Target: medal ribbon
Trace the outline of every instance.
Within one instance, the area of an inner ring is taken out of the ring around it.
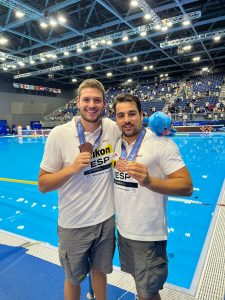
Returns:
[[[130,153],[128,157],[127,158],[126,149],[123,143],[121,145],[121,158],[126,159],[128,161],[134,161],[135,158],[142,142],[144,138],[146,131],[147,130],[143,127],[141,131],[139,132],[138,136]]]
[[[81,123],[80,119],[79,118],[77,123],[78,135],[80,144],[82,144],[86,143],[84,132],[84,129]],[[99,146],[101,136],[102,134],[102,128],[101,131],[99,135],[95,141],[93,147],[93,149],[97,148],[98,144]]]

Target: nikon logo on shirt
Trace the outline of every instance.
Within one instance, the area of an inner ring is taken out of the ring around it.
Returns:
[[[112,145],[109,145],[105,146],[106,147],[100,149],[98,148],[93,151],[93,153],[92,158],[95,158],[106,155],[107,154],[113,153]]]

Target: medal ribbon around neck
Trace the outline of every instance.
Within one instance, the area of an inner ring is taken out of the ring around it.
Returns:
[[[78,119],[77,125],[79,141],[80,143],[80,147],[79,145],[80,152],[90,152],[92,155],[93,150],[99,145],[101,136],[102,134],[102,129],[101,127],[101,131],[99,135],[95,141],[93,146],[90,142],[86,142],[85,138],[84,129],[81,123],[80,119]]]
[[[121,155],[119,159],[120,160],[117,160],[115,167],[119,172],[126,172],[126,166],[129,160],[130,161],[134,161],[136,157],[138,151],[144,138],[146,131],[147,130],[143,127],[141,131],[140,131],[136,140],[128,157],[127,156],[126,149],[123,143],[121,145]]]
[[[136,157],[138,151],[144,138],[146,131],[147,130],[143,127],[141,131],[140,131],[136,140],[128,157],[127,158],[126,149],[123,143],[121,145],[121,158],[126,159],[128,161],[133,161]]]

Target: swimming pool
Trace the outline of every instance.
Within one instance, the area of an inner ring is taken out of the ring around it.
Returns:
[[[194,184],[194,193],[190,198],[169,197],[168,206],[168,224],[169,238],[168,245],[169,267],[169,276],[167,282],[174,285],[188,289],[191,287],[192,281],[213,214],[225,174],[225,136],[217,134],[210,136],[176,136],[174,139],[180,149],[186,163],[192,175]],[[34,181],[37,181],[40,161],[42,157],[44,145],[42,138],[11,138],[8,137],[0,139],[0,163],[1,167],[0,176],[0,228],[21,235],[34,239],[47,242],[53,245],[57,245],[57,236],[56,232],[57,218],[57,193],[53,192],[43,195],[38,191]],[[118,253],[116,253],[113,264],[118,265]],[[9,178],[16,179],[9,182]],[[22,180],[22,182],[17,182],[16,180]]]

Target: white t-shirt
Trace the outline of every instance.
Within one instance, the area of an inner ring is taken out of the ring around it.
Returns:
[[[139,185],[137,181],[129,176],[126,172],[120,172],[114,168],[114,184],[115,204],[118,230],[123,237],[134,240],[145,241],[150,241],[167,240],[167,229],[166,212],[167,196],[157,193]],[[170,138],[164,137],[158,137],[152,133],[148,128],[138,152],[135,161],[144,164],[148,169],[149,175],[164,179],[166,176],[176,171],[185,166],[178,149],[175,143]],[[122,140],[120,139],[117,143],[114,155],[114,161],[118,160],[121,154],[121,144]],[[134,144],[135,143],[129,145],[123,140],[128,156]]]
[[[58,191],[59,197],[58,205],[59,209],[59,217],[58,224],[64,228],[80,228],[95,225],[100,223],[111,217],[114,213],[113,184],[113,176],[111,166],[113,156],[113,152],[116,142],[121,135],[121,133],[114,122],[107,118],[102,120],[102,133],[100,141],[100,146],[96,149],[94,149],[91,162],[89,166],[77,174],[73,175],[65,184],[60,187]],[[54,173],[71,164],[74,160],[80,151],[78,147],[80,144],[76,124],[78,119],[76,116],[72,121],[60,126],[55,127],[50,133],[46,142],[44,155],[41,164],[41,168],[48,172]],[[101,131],[101,126],[93,133],[85,133],[86,141],[94,143]]]

